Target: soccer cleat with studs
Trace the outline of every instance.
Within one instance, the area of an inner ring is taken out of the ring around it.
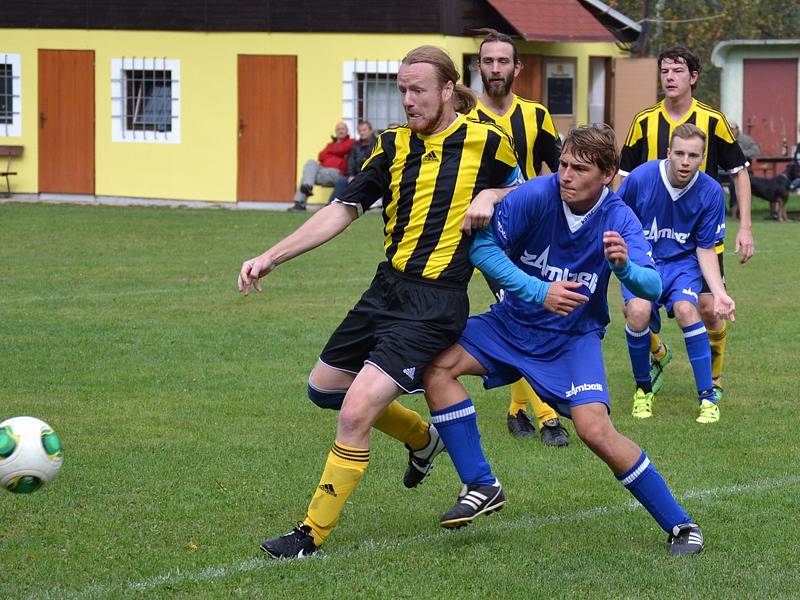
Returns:
[[[704,540],[703,535],[698,525],[694,523],[688,523],[675,526],[668,537],[669,551],[672,556],[682,556],[700,553],[704,547]]]
[[[536,431],[530,419],[525,411],[521,409],[515,414],[507,414],[507,427],[512,436],[519,438],[535,437]]]
[[[307,557],[314,553],[318,550],[311,535],[311,528],[301,522],[293,530],[284,535],[262,541],[259,548],[273,558],[278,559],[303,558]]]
[[[422,448],[417,450],[412,450],[406,443],[406,447],[409,451],[408,465],[403,478],[403,483],[406,488],[413,488],[420,484],[423,480],[430,472],[433,466],[433,461],[438,454],[445,450],[445,446],[438,433],[434,425],[430,423],[429,428],[430,439],[427,445]]]
[[[568,433],[567,431],[558,418],[555,418],[544,421],[540,431],[543,445],[558,447],[564,447],[569,445]]]
[[[645,393],[641,388],[637,388],[634,395],[633,402],[632,415],[634,418],[643,419],[652,417],[653,392]]]
[[[440,518],[440,525],[445,528],[452,529],[458,528],[468,525],[478,516],[495,512],[501,510],[506,501],[504,493],[499,481],[491,485],[469,484],[463,486],[456,504]]]
[[[710,424],[718,422],[720,419],[720,410],[717,404],[709,400],[703,399],[700,404],[700,410],[699,415],[695,421],[702,424]]]

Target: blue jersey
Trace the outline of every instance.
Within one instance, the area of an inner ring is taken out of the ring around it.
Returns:
[[[654,160],[645,163],[634,169],[625,179],[618,192],[625,203],[632,208],[641,222],[645,236],[652,246],[654,258],[658,263],[694,254],[697,248],[712,248],[718,240],[724,239],[725,227],[725,205],[721,187],[714,179],[700,171],[684,189],[673,188],[666,177],[667,160]]]
[[[573,291],[588,296],[588,301],[566,316],[556,315],[538,304],[524,301],[511,294],[506,294],[502,302],[494,308],[503,318],[515,321],[522,326],[576,333],[604,330],[609,321],[607,298],[607,287],[611,272],[610,264],[604,256],[603,235],[604,231],[616,231],[623,237],[628,247],[629,260],[640,266],[655,268],[648,253],[650,249],[642,234],[642,227],[635,215],[614,192],[605,188],[602,199],[586,215],[573,215],[560,199],[558,174],[530,180],[508,194],[496,209],[492,223],[494,237],[497,244],[522,271],[545,281],[569,280],[583,284]]]

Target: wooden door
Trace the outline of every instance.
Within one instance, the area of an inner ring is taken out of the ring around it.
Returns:
[[[297,56],[238,55],[238,158],[237,201],[289,201],[293,199],[296,185],[297,123]]]
[[[542,92],[541,56],[537,55],[520,54],[519,58],[522,65],[522,68],[513,85],[512,90],[515,94],[523,98],[543,103]]]
[[[94,52],[69,50],[38,50],[39,121],[39,192],[79,194],[94,194],[95,172],[95,117]]]
[[[657,62],[656,58],[613,58],[610,91],[610,124],[615,130],[618,146],[621,148],[625,141],[629,129],[636,114],[640,111],[656,103],[659,81]]]
[[[743,110],[741,127],[743,131],[755,139],[759,144],[763,155],[772,156],[782,155],[784,151],[791,152],[794,146],[797,124],[798,59],[744,59]]]

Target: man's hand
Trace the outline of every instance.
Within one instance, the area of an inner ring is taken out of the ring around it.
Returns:
[[[620,268],[624,266],[628,259],[628,255],[627,246],[623,238],[618,232],[612,231],[606,231],[603,235],[604,252],[606,259],[612,263],[616,268]]]
[[[473,231],[487,227],[491,221],[494,211],[494,207],[499,201],[497,196],[494,190],[488,189],[482,191],[477,194],[468,207],[460,228],[461,232],[467,235],[471,235]]]
[[[580,283],[571,281],[557,281],[551,283],[543,303],[544,308],[552,312],[561,316],[565,316],[569,314],[581,305],[588,301],[589,298],[572,290],[582,287]]]
[[[264,255],[260,255],[244,262],[239,273],[237,284],[239,290],[243,295],[247,296],[253,288],[259,292],[263,291],[259,279],[268,274],[277,266],[271,257]]]
[[[726,294],[721,294],[717,295],[714,295],[714,312],[721,318],[730,320],[731,322],[735,322],[735,302],[731,297]]]
[[[754,240],[750,228],[740,228],[736,235],[734,251],[738,254],[740,254],[740,263],[745,263],[754,255],[755,249]]]

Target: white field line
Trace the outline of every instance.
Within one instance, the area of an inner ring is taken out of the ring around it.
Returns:
[[[123,584],[108,585],[96,582],[77,592],[55,588],[40,594],[28,596],[29,600],[75,600],[94,597],[112,597],[123,590],[144,591],[154,590],[166,585],[206,582],[256,570],[292,565],[292,561],[272,560],[263,555],[226,565],[211,566],[198,571],[172,570],[162,574]],[[476,527],[483,533],[497,533],[509,530],[518,531],[522,528],[531,529],[545,525],[580,521],[600,516],[617,514],[642,508],[638,502],[632,501],[617,505],[603,506],[573,512],[557,513],[545,516],[523,516],[513,519],[494,518],[488,521],[481,521]],[[355,557],[366,552],[371,553],[399,549],[409,546],[430,543],[455,534],[450,531],[439,529],[435,531],[395,540],[368,540],[353,551],[338,550],[328,556],[323,552],[304,560],[324,560],[328,557]],[[681,501],[693,499],[704,501],[713,497],[747,493],[753,494],[777,488],[800,484],[800,475],[785,478],[761,480],[757,482],[689,491],[680,496]]]

